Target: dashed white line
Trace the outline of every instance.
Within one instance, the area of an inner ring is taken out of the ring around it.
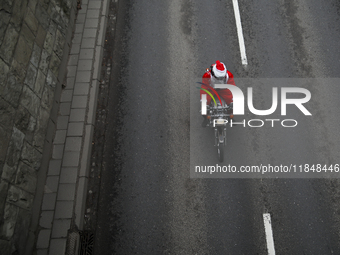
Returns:
[[[244,42],[243,31],[241,23],[240,13],[239,9],[238,0],[233,0],[233,5],[235,17],[237,29],[239,44],[241,57],[242,65],[243,65],[247,66],[248,64],[246,54],[245,44]]]
[[[273,235],[272,227],[271,222],[271,217],[269,213],[264,213],[263,216],[265,230],[267,245],[268,255],[275,255],[275,251]]]

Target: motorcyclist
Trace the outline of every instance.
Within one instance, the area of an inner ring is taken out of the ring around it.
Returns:
[[[216,63],[211,65],[209,70],[207,69],[202,78],[202,83],[201,88],[205,89],[212,93],[213,95],[211,87],[213,87],[213,84],[226,84],[235,85],[234,77],[232,73],[226,69],[226,67],[224,63],[217,60]],[[227,105],[229,105],[233,101],[233,97],[231,91],[228,89],[215,89],[219,95],[219,96],[223,98]],[[203,90],[200,90],[200,96],[202,99],[202,94],[207,94],[207,105],[211,105],[210,104],[212,98]],[[202,122],[202,127],[206,127],[208,125],[209,121],[206,115],[202,115],[204,119],[203,124]]]

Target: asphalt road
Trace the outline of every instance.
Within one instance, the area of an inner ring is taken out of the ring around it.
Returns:
[[[308,0],[239,1],[248,66],[242,65],[232,0],[193,1],[187,0],[160,1],[120,0],[111,6],[111,16],[117,14],[116,19],[110,19],[108,30],[97,123],[93,151],[93,165],[87,208],[86,227],[95,234],[94,254],[268,254],[263,214],[270,213],[276,254],[340,254],[340,192],[338,179],[296,178],[190,178],[190,163],[207,158],[207,164],[218,164],[211,128],[200,128],[201,116],[193,116],[192,105],[199,107],[199,98],[194,102],[196,86],[205,70],[219,58],[237,78],[269,78],[270,82],[277,82],[279,78],[323,78],[325,85],[319,82],[304,86],[312,92],[312,98],[307,107],[314,116],[305,116],[297,109],[289,108],[289,117],[300,121],[296,128],[270,127],[257,128],[239,127],[228,130],[228,141],[225,164],[239,165],[282,164],[340,164],[340,151],[338,82],[340,66],[340,2],[336,0],[322,1]],[[271,106],[271,93],[263,89],[254,92],[258,108]],[[256,118],[247,111],[245,119]],[[278,110],[273,117],[282,119]]]

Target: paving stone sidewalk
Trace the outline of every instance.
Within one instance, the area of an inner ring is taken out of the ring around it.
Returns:
[[[105,35],[110,0],[81,0],[81,8],[78,12],[67,68],[66,83],[61,95],[59,112],[57,122],[57,128],[53,144],[53,151],[48,170],[43,199],[39,224],[40,230],[38,237],[36,249],[38,255],[47,254],[76,254],[77,245],[71,243],[68,234],[82,229],[87,187],[87,179],[89,172],[89,166],[93,134],[100,73]]]

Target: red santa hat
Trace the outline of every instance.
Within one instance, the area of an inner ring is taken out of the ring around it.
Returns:
[[[218,60],[217,59],[216,64],[213,65],[213,72],[215,77],[218,78],[222,78],[226,76],[227,72],[227,70],[225,64],[221,62]]]

